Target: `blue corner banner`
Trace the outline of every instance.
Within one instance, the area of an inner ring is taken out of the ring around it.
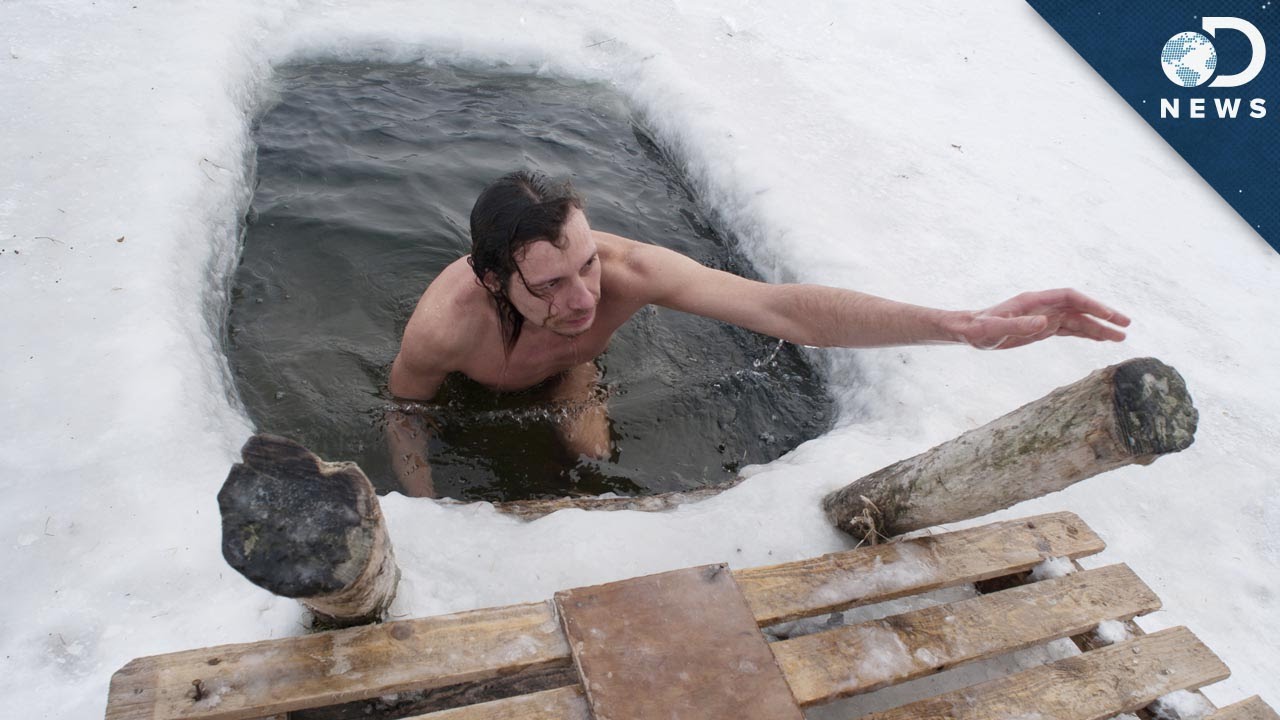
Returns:
[[[1145,0],[1137,3],[1123,0],[1027,0],[1030,5],[1274,248],[1280,253],[1280,9],[1275,0]]]

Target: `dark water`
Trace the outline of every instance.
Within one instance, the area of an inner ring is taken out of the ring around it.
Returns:
[[[710,228],[678,174],[608,86],[444,68],[321,64],[280,69],[281,102],[264,115],[256,129],[259,183],[249,212],[242,258],[234,278],[226,348],[241,398],[259,430],[295,438],[329,460],[356,460],[382,493],[395,490],[384,434],[384,413],[392,405],[385,385],[404,324],[424,289],[441,269],[469,251],[468,216],[476,195],[489,180],[523,167],[570,179],[585,197],[592,227],[675,249],[711,266],[751,276],[733,243]],[[553,434],[556,409],[526,395],[500,396],[458,376],[449,380],[428,413],[440,430],[431,440],[430,455],[437,492],[448,497],[491,500],[617,492],[630,495],[684,489],[726,480],[742,465],[769,461],[831,427],[832,407],[820,379],[796,347],[717,322],[650,307],[625,324],[600,360],[616,452],[608,462],[569,459]]]

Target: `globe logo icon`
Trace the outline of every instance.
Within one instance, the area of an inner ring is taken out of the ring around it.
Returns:
[[[1216,49],[1208,38],[1198,32],[1183,32],[1171,38],[1164,46],[1161,56],[1161,65],[1166,75],[1173,83],[1187,88],[1196,87],[1207,82],[1217,67],[1217,56]]]

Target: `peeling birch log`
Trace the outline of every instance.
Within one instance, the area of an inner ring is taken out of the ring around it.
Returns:
[[[327,463],[298,443],[281,437],[258,433],[249,439],[242,449],[243,462],[233,466],[218,496],[222,520],[224,557],[230,565],[254,583],[278,595],[299,599],[315,616],[319,625],[344,626],[379,621],[393,600],[400,575],[375,491],[359,467],[350,462]]]
[[[821,504],[830,522],[862,541],[873,542],[919,529],[981,516],[1064,488],[1100,473],[1130,464],[1149,464],[1161,455],[1181,451],[1193,443],[1198,416],[1183,380],[1175,369],[1153,358],[1138,358],[1106,368],[926,452],[876,471],[825,497]]]

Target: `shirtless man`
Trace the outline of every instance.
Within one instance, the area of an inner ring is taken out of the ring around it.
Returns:
[[[648,303],[709,317],[800,345],[828,347],[872,347],[936,343],[963,343],[982,349],[1008,349],[1057,335],[1121,342],[1126,335],[1098,318],[1124,328],[1130,319],[1077,291],[1064,289],[1024,293],[984,311],[947,311],[906,304],[848,290],[814,285],[761,283],[706,267],[677,252],[591,229],[574,189],[537,173],[519,172],[499,178],[482,192],[471,213],[472,253],[448,265],[427,288],[407,324],[399,353],[392,364],[389,390],[400,399],[430,401],[448,374],[457,372],[497,391],[517,391],[547,382],[551,400],[585,400],[597,379],[593,360],[605,350],[616,330]],[[418,417],[398,412],[389,417],[388,434],[394,468],[407,494],[434,496],[426,450],[426,430]],[[597,403],[570,415],[557,430],[571,453],[603,458],[610,451],[605,407]]]

